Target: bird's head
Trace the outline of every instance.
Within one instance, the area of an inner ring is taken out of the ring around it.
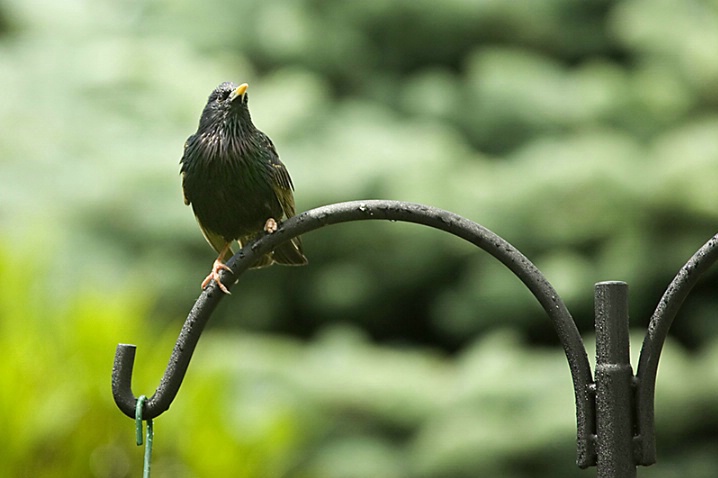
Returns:
[[[210,95],[201,117],[200,122],[200,130],[209,127],[214,126],[237,127],[243,130],[253,128],[253,126],[248,108],[248,93],[247,95],[248,84],[244,83],[240,85],[230,82],[224,82],[217,87]]]

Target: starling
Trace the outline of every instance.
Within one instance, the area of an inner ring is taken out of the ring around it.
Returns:
[[[253,124],[248,107],[247,83],[238,86],[229,81],[219,85],[210,95],[201,115],[197,132],[187,139],[180,164],[185,205],[191,205],[204,237],[219,255],[214,262],[211,272],[202,283],[202,289],[213,279],[223,292],[230,293],[221,282],[219,272],[230,269],[224,262],[233,254],[231,246],[236,239],[240,247],[261,232],[273,233],[277,228],[277,221],[296,215],[292,181],[271,140]],[[300,238],[296,237],[260,258],[251,268],[265,267],[276,263],[286,265],[304,265],[308,262],[303,253]]]

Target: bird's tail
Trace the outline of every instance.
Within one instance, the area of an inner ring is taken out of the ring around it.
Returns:
[[[294,265],[299,266],[308,264],[308,260],[303,253],[301,241],[299,237],[296,237],[291,240],[277,247],[272,254],[274,262],[284,265]]]
[[[299,266],[308,264],[308,260],[303,253],[302,246],[300,238],[296,237],[289,241],[284,243],[276,248],[273,252],[264,255],[255,263],[249,268],[254,269],[267,267],[275,264]],[[240,239],[239,244],[242,248],[242,242]]]

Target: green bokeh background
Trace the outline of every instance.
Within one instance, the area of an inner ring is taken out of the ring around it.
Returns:
[[[572,311],[592,351],[593,283],[619,279],[630,283],[634,365],[647,320],[669,281],[688,257],[716,232],[718,205],[718,4],[715,0],[370,1],[0,0],[0,352],[0,421],[3,425],[0,471],[10,477],[139,477],[143,451],[134,446],[134,424],[117,410],[110,394],[110,369],[117,342],[138,344],[134,393],[153,393],[181,325],[214,258],[182,200],[177,164],[209,92],[221,81],[248,82],[254,123],[272,137],[295,182],[298,210],[346,200],[374,198],[408,200],[448,209],[487,226],[517,246],[546,274]],[[450,236],[407,224],[363,223],[334,226],[304,236],[310,266],[249,271],[218,309],[202,339],[183,387],[171,410],[156,420],[154,477],[418,478],[595,476],[575,467],[575,421],[569,369],[550,325],[535,300],[511,274],[485,254]],[[714,477],[718,466],[718,276],[712,272],[696,288],[676,321],[661,362],[657,388],[658,465],[639,470],[639,477]]]

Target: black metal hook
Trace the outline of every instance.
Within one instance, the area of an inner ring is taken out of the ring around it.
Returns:
[[[289,239],[328,225],[359,220],[389,220],[420,224],[448,232],[469,242],[486,251],[505,265],[528,287],[550,318],[562,343],[569,364],[574,386],[577,411],[577,430],[578,466],[585,467],[595,464],[595,454],[592,436],[595,432],[595,411],[592,400],[592,374],[583,342],[570,313],[552,286],[535,266],[518,250],[498,235],[478,224],[448,211],[419,204],[382,200],[368,200],[334,204],[313,209],[285,221],[275,233],[263,235],[236,254],[227,263],[235,274],[224,274],[224,283],[229,285],[259,257]],[[213,282],[200,296],[186,320],[173,351],[167,368],[156,391],[146,403],[143,415],[145,419],[155,418],[169,408],[178,391],[201,333],[215,307],[224,296]],[[136,398],[131,389],[131,381],[135,352],[134,345],[119,344],[116,353],[112,379],[114,399],[120,409],[131,418],[135,416]]]
[[[674,278],[663,295],[649,323],[648,330],[643,343],[639,359],[637,374],[638,383],[637,390],[637,420],[639,440],[639,448],[636,459],[638,464],[646,466],[656,463],[655,422],[654,418],[655,406],[655,388],[658,364],[664,343],[672,323],[677,313],[684,301],[699,279],[718,259],[718,233],[708,241],[691,257]]]
[[[505,265],[530,289],[550,318],[562,343],[571,371],[575,394],[577,421],[577,464],[583,468],[597,464],[596,446],[603,448],[604,462],[599,468],[599,476],[620,476],[600,471],[623,469],[621,476],[635,476],[635,465],[650,465],[656,462],[654,412],[655,383],[660,355],[672,322],[685,299],[700,278],[718,259],[718,234],[694,254],[672,281],[653,314],[640,354],[637,375],[633,378],[628,357],[628,308],[626,284],[617,282],[598,283],[596,290],[596,304],[598,355],[596,378],[599,383],[594,382],[582,339],[569,312],[552,286],[531,262],[509,243],[486,228],[453,213],[424,205],[394,201],[369,200],[342,203],[316,208],[285,221],[275,233],[263,235],[236,254],[227,262],[235,274],[223,274],[224,283],[229,286],[258,258],[291,238],[331,224],[364,220],[386,220],[416,223],[442,230],[464,239],[489,253]],[[212,312],[224,296],[213,283],[202,293],[187,317],[174,348],[167,368],[155,393],[144,404],[143,419],[153,419],[169,408],[179,389],[200,336]],[[135,354],[135,345],[119,344],[116,352],[112,380],[114,398],[119,408],[130,418],[135,417],[137,400],[130,387]],[[633,460],[616,450],[613,441],[622,443],[620,452],[632,441],[635,446]],[[637,394],[634,412],[630,411],[629,388]],[[636,421],[636,431],[626,429],[634,413]],[[602,429],[603,438],[597,441],[597,427]],[[609,455],[622,454],[619,460],[611,460]]]

